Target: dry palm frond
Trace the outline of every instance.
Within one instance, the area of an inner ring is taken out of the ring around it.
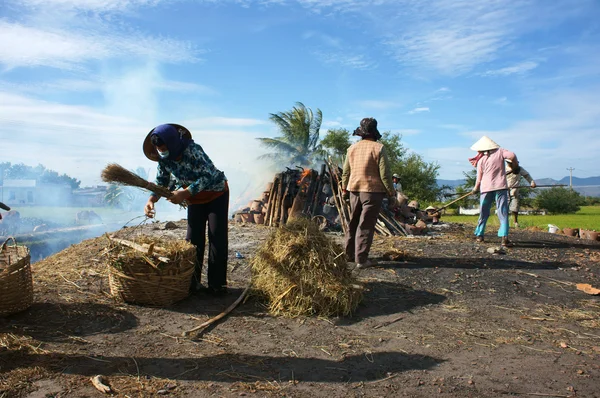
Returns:
[[[253,286],[255,291],[268,299],[271,313],[287,316],[313,315],[330,316],[351,314],[362,299],[362,290],[348,268],[343,248],[325,235],[314,222],[304,219],[297,219],[277,229],[261,247],[252,260]]]
[[[101,173],[101,177],[104,182],[113,183],[121,185],[133,186],[149,190],[157,195],[167,198],[171,197],[172,193],[166,188],[155,184],[148,181],[134,173],[115,163],[112,163],[107,165]]]

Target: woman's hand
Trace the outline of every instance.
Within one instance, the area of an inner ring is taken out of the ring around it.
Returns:
[[[182,189],[182,190],[173,191],[171,197],[167,199],[170,202],[174,204],[180,204],[190,197],[191,197],[191,193],[186,189]]]
[[[154,201],[153,201],[150,199],[149,199],[146,204],[144,208],[144,212],[147,217],[149,218],[153,218],[155,214],[154,205]]]

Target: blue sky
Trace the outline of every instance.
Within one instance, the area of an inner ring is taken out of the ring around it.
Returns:
[[[456,179],[469,169],[470,146],[484,134],[515,153],[534,177],[562,178],[574,166],[574,175],[584,177],[600,175],[600,2],[594,0],[195,0],[2,0],[0,7],[0,111],[1,161],[45,166],[81,179],[84,185],[100,184],[99,174],[105,163],[117,161],[127,167],[156,168],[141,152],[141,143],[149,129],[163,122],[185,124],[221,169],[225,170],[237,194],[247,188],[250,181],[265,180],[265,165],[255,160],[263,151],[254,138],[277,135],[274,125],[267,120],[270,113],[288,110],[298,101],[324,112],[323,136],[328,128],[344,127],[352,131],[365,116],[378,118],[380,130],[401,133],[406,147],[441,165],[439,178]]]

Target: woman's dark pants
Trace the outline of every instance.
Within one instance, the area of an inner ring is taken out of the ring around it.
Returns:
[[[200,288],[201,274],[203,263],[206,239],[206,227],[208,223],[208,245],[209,243],[207,276],[208,280],[208,286],[212,288],[219,288],[227,285],[228,236],[228,217],[229,191],[208,203],[202,204],[192,204],[188,206],[188,227],[186,239],[196,246],[196,264],[191,287],[193,290]]]

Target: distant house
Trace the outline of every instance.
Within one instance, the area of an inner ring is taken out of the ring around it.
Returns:
[[[32,179],[4,179],[3,183],[0,187],[0,201],[10,206],[68,206],[71,202],[72,190],[70,186],[66,184],[42,183]]]
[[[90,187],[86,187],[74,190],[73,193],[73,205],[83,207],[97,207],[104,206],[104,198],[106,194],[107,190],[107,186],[94,186]]]

